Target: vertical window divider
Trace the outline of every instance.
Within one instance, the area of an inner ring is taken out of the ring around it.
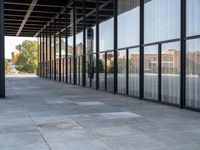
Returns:
[[[68,83],[68,10],[66,5],[65,10],[65,82]]]
[[[180,93],[181,94],[180,97],[180,108],[184,108],[185,107],[186,95],[185,96],[186,90],[186,0],[181,0],[181,75],[180,90],[181,90]]]
[[[126,49],[126,93],[128,96],[129,92],[129,49]]]
[[[73,0],[73,81],[74,85],[76,85],[77,81],[76,75],[77,76],[76,74],[77,70],[76,71],[77,66],[76,63],[77,65],[76,60],[76,3],[75,2],[77,1]]]
[[[143,47],[144,43],[144,0],[140,0],[140,94],[139,98],[142,99],[143,99],[144,95],[144,45]]]
[[[99,0],[96,0],[96,90],[100,89],[99,88]]]
[[[105,91],[107,91],[107,52],[105,51],[104,55],[105,53]]]
[[[82,68],[83,66],[82,73],[82,86],[85,87],[86,85],[86,0],[83,0],[83,55],[82,60],[83,58],[82,63]]]
[[[45,40],[44,35],[45,33],[43,29],[43,75],[42,75],[44,79],[45,75],[44,73],[45,71],[45,67],[44,69],[45,64],[44,66],[45,61],[45,57],[44,52],[45,51],[44,48],[45,48],[44,45],[44,38]]]
[[[118,21],[118,0],[114,0],[113,2],[114,4],[114,88],[113,90],[115,95],[117,92],[117,86],[118,78],[117,80],[118,76],[118,67],[117,63],[118,59],[117,61],[118,57],[117,55],[118,41],[118,29],[117,31],[118,27],[118,23],[117,25]]]
[[[40,71],[39,76],[41,77],[42,68],[41,64],[42,60],[41,62],[42,58],[41,55],[42,43],[41,37],[42,39],[41,35],[41,31],[40,34],[40,51],[38,52],[40,52],[39,56],[40,54],[39,60],[40,58],[39,63],[39,69]]]
[[[51,41],[52,43],[51,38],[51,33],[52,35],[51,28],[51,24],[49,27],[49,57],[50,71],[50,80],[52,77],[52,73],[51,75],[52,71],[52,67],[51,63],[52,59],[52,54]]]
[[[61,14],[59,14],[59,63],[58,61],[59,65],[59,82],[61,82],[61,58],[62,60],[61,55],[61,51],[62,53],[61,46],[61,33],[62,35],[61,30]]]
[[[54,80],[56,81],[57,76],[56,78],[57,75],[56,72],[56,18],[54,21]]]
[[[48,27],[46,27],[46,78],[48,78]]]
[[[158,45],[158,101],[161,102],[162,100],[162,75],[161,77],[162,71],[162,45],[160,42]]]

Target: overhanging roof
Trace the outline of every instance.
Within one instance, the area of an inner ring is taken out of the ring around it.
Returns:
[[[39,32],[45,30],[46,26],[53,23],[52,21],[56,18],[57,20],[60,12],[62,13],[65,8],[66,4],[69,8],[72,8],[72,4],[73,0],[4,0],[5,8],[4,7],[5,17],[4,25],[5,29],[5,36],[24,36],[29,37],[38,36]],[[114,0],[100,0],[99,5],[101,14],[100,12],[99,18],[100,22],[109,18],[113,16],[112,1]],[[90,26],[94,26],[96,21],[96,0],[86,0],[86,15],[87,23],[86,25]],[[83,9],[82,4],[83,0],[75,0],[76,4],[77,14],[77,21],[76,19],[77,28],[78,32],[82,30],[82,24],[83,18],[82,13]],[[65,14],[61,15],[61,27],[64,32],[65,28]]]

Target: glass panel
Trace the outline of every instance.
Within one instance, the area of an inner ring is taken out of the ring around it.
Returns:
[[[105,90],[105,53],[100,53],[99,56],[99,89],[104,90]]]
[[[139,39],[140,21],[139,19],[140,9],[139,5],[140,1],[138,0],[118,0],[118,48],[129,47],[135,45],[139,45]]]
[[[121,50],[119,51],[118,52],[118,93],[125,94],[126,94],[126,71],[127,73],[126,68],[127,70],[126,65],[127,58],[126,54],[126,50]]]
[[[180,0],[145,0],[145,4],[144,9],[145,9],[144,14],[144,41],[145,43],[149,43],[153,42],[166,40],[178,38],[180,37]]]
[[[187,2],[187,6],[186,4],[187,8],[186,10],[187,16],[187,25],[186,23],[187,31],[187,36],[189,36],[200,35],[200,27],[199,29],[200,21],[200,1],[198,0],[186,0]]]
[[[91,78],[92,82],[91,80],[92,84],[92,88],[94,88],[95,90],[96,86],[96,54],[94,54],[90,57],[92,57],[92,61],[91,59],[92,65],[91,63],[92,67],[92,74]]]
[[[86,86],[89,87],[90,87],[90,55],[86,55]]]
[[[175,43],[163,44],[162,47],[162,59],[161,57],[162,63],[162,70],[161,68],[162,74],[161,78],[162,90],[162,101],[165,102],[175,104],[179,104],[180,102],[180,42],[173,42]]]
[[[111,52],[107,52],[107,91],[114,92],[114,52],[113,51]]]
[[[114,42],[114,27],[113,10],[113,1],[110,1],[110,4],[105,6],[106,7],[101,7],[99,11],[99,18],[101,18],[100,22],[102,22],[99,25],[99,51],[102,51],[113,50]],[[107,10],[106,15],[105,14],[105,9]]]
[[[154,46],[149,46],[144,48],[144,98],[155,100],[159,99],[158,98],[158,46],[156,45]]]
[[[140,87],[139,79],[140,71],[140,55],[139,48],[135,48],[133,49],[129,49],[129,84],[128,82],[129,86],[129,95],[134,96],[135,96],[139,97]]]
[[[193,40],[188,40],[187,43],[187,47],[186,70],[186,106],[196,108],[200,108],[200,39],[195,39]]]

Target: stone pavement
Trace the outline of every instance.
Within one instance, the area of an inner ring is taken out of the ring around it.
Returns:
[[[39,78],[32,76],[10,76],[6,78],[6,86],[7,98],[0,100],[0,150],[200,150],[200,113],[180,109],[172,107],[139,100],[133,98],[90,89],[66,84]]]

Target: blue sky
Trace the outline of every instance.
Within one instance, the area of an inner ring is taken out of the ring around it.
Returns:
[[[5,58],[10,59],[11,57],[11,52],[17,49],[15,47],[20,44],[24,41],[26,40],[30,40],[32,41],[37,40],[37,38],[23,37],[18,37],[6,36],[5,39]]]

